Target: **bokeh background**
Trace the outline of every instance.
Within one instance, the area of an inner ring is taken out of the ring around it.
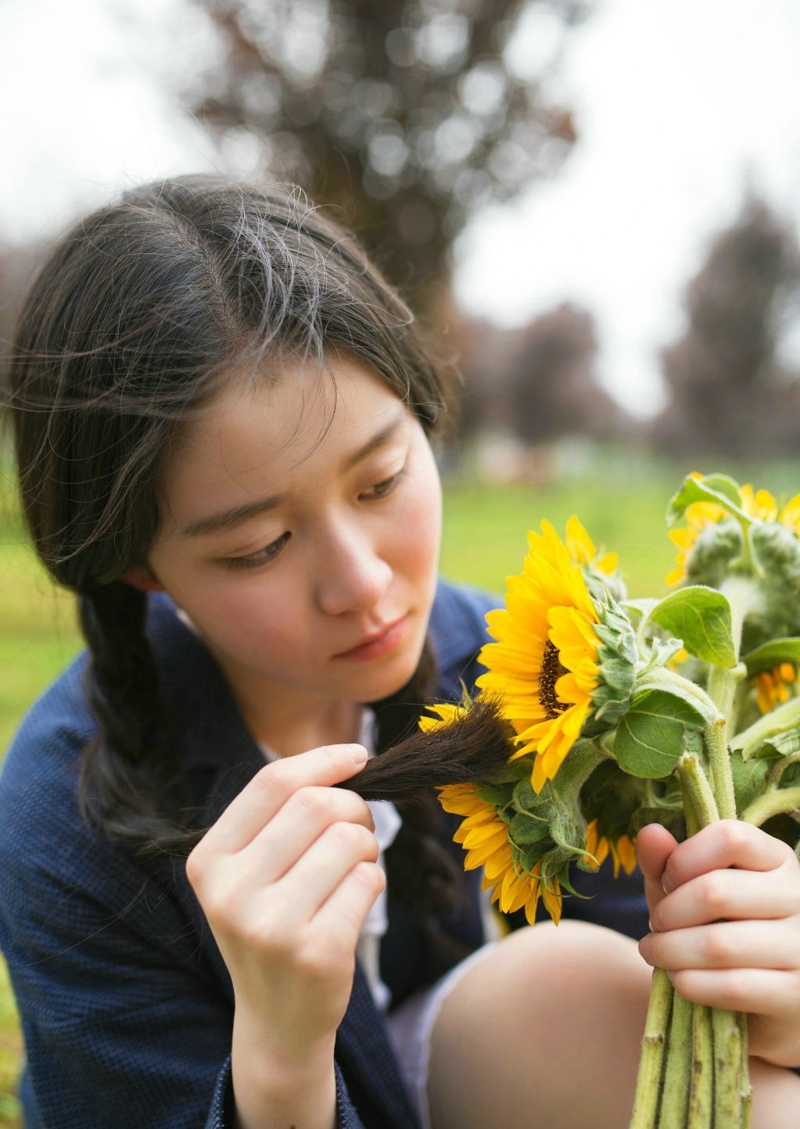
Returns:
[[[458,373],[459,419],[440,458],[447,496],[442,572],[497,590],[520,563],[527,528],[578,513],[598,543],[619,551],[633,595],[658,593],[674,556],[662,522],[665,503],[685,472],[721,469],[782,494],[800,491],[800,9],[795,0],[648,0],[266,0],[0,0],[0,375],[20,298],[52,241],[78,214],[138,182],[193,170],[297,183],[353,227],[425,325],[432,349]],[[24,710],[80,646],[70,599],[49,585],[26,544],[15,495],[8,438],[0,442],[0,746],[5,749]],[[14,1088],[22,1051],[11,996],[0,964],[0,1126],[17,1124]]]

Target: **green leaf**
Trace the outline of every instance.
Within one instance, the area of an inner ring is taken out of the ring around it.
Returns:
[[[767,777],[771,768],[770,761],[763,759],[754,759],[744,762],[740,755],[734,753],[731,757],[730,762],[736,801],[737,811],[741,813],[766,790]]]
[[[682,640],[687,650],[703,660],[718,666],[731,667],[738,662],[732,633],[731,612],[729,602],[723,594],[713,589],[702,586],[693,586],[676,590],[660,601],[650,612],[650,619]]]
[[[752,524],[752,519],[741,510],[741,494],[737,483],[727,476],[720,474],[713,474],[698,480],[688,475],[678,492],[673,496],[668,506],[666,518],[669,527],[676,525],[682,518],[688,506],[695,502],[714,502],[746,524]]]
[[[752,676],[764,670],[769,670],[785,662],[800,664],[800,638],[794,637],[789,637],[773,640],[757,648],[741,659],[747,667],[748,676]]]
[[[671,773],[684,750],[684,727],[697,728],[705,724],[702,715],[686,700],[664,690],[647,690],[635,697],[631,707],[619,723],[614,746],[614,754],[621,768],[631,775],[653,779],[664,777]]]
[[[678,837],[679,832],[682,838],[685,834],[685,818],[682,807],[674,807],[658,806],[640,807],[632,816],[629,829],[631,835],[635,836],[647,825],[657,823],[665,827]]]
[[[687,715],[696,718],[694,724],[705,725],[713,723],[719,715],[713,702],[701,688],[682,676],[661,668],[651,671],[647,671],[637,680],[637,696],[646,692],[660,691],[681,700],[687,708]]]
[[[774,754],[784,757],[793,756],[800,751],[800,730],[792,729],[774,735],[766,740],[762,748],[756,755],[760,757],[768,757]]]

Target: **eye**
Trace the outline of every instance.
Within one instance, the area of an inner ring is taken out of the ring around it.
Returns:
[[[239,557],[223,558],[221,562],[226,568],[235,569],[245,569],[256,568],[274,559],[281,551],[291,536],[290,532],[286,532],[278,538],[263,548],[252,554]]]
[[[372,486],[371,489],[361,496],[367,500],[384,498],[392,493],[406,473],[406,469],[404,466],[400,471],[388,478]]]

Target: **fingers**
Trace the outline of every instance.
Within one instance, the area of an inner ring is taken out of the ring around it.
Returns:
[[[247,867],[260,884],[275,882],[281,878],[328,828],[338,823],[359,825],[371,833],[374,829],[374,822],[368,804],[353,792],[346,789],[310,786],[301,788],[292,794],[270,822],[264,827],[238,856],[237,866]]]
[[[351,872],[361,863],[375,863],[378,857],[379,849],[375,836],[363,826],[339,822],[331,825],[304,853],[282,879],[275,884],[270,895],[277,906],[284,905],[283,915],[287,921],[295,921],[298,926],[311,919]]]
[[[798,961],[798,939],[795,931],[777,928],[773,925],[751,920],[723,922],[692,928],[649,934],[640,942],[639,951],[647,963],[672,972],[687,969],[796,969]]]
[[[800,998],[800,987],[796,974],[773,969],[749,968],[705,970],[692,969],[670,972],[669,977],[677,991],[686,999],[692,1002],[732,1011],[741,1011],[762,1016],[780,1017],[792,1010],[796,1011]]]
[[[704,873],[731,867],[763,872],[778,868],[794,856],[788,846],[757,828],[738,820],[723,820],[706,827],[677,847],[668,858],[662,877],[663,887],[669,892]]]
[[[298,789],[307,786],[330,786],[350,778],[366,763],[367,754],[363,746],[342,744],[321,747],[305,753],[275,761],[260,770],[232,802],[195,849],[201,856],[209,852],[213,854],[233,854],[246,847]]]
[[[344,943],[354,948],[368,913],[377,898],[386,886],[386,875],[382,867],[368,862],[362,862],[355,867],[338,886],[316,913],[315,922],[324,936],[331,937],[336,930],[340,934],[344,931]]]
[[[638,862],[645,879],[645,891],[651,915],[665,894],[662,884],[662,877],[668,860],[678,845],[677,841],[667,829],[658,824],[652,824],[642,829],[636,840]]]
[[[773,881],[762,872],[727,869],[704,874],[675,889],[668,897],[664,896],[657,906],[651,909],[651,928],[656,932],[679,929],[707,924],[724,919],[779,919],[800,912],[800,889],[787,889],[786,883]]]

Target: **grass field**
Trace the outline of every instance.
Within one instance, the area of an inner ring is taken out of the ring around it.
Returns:
[[[657,594],[663,590],[663,578],[670,569],[676,552],[666,536],[663,516],[667,500],[678,484],[678,474],[621,464],[599,478],[577,478],[562,485],[549,487],[452,485],[446,489],[442,574],[502,593],[505,576],[519,570],[526,546],[525,533],[546,517],[562,530],[567,517],[576,512],[600,547],[617,551],[632,595]],[[80,646],[71,599],[51,586],[28,548],[14,506],[0,501],[0,748],[5,749],[20,718],[36,696],[56,675]],[[5,969],[0,961],[0,1128],[16,1125],[17,1109],[13,1095],[21,1045]],[[787,468],[778,468],[770,475],[759,475],[759,482],[777,491],[789,488]]]

